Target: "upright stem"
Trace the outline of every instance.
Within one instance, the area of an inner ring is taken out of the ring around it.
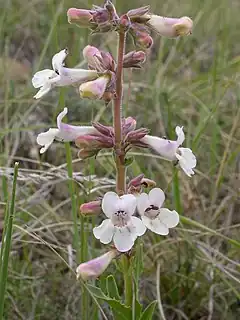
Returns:
[[[114,100],[114,114],[113,121],[115,136],[115,141],[116,163],[116,187],[117,193],[121,195],[125,193],[126,186],[125,179],[125,167],[124,163],[125,157],[124,151],[122,148],[122,107],[123,83],[122,85],[123,79],[123,59],[125,51],[125,38],[126,34],[125,31],[119,31],[118,55],[117,67],[116,78],[116,97]]]

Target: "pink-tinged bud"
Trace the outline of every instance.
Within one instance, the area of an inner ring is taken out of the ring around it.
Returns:
[[[149,130],[145,128],[142,128],[129,132],[125,138],[125,142],[126,141],[130,143],[134,144],[138,142],[149,133]]]
[[[117,250],[111,250],[101,256],[79,265],[76,270],[78,280],[80,278],[85,281],[98,278],[107,268],[112,261],[118,254]]]
[[[141,64],[143,64],[144,63],[146,59],[146,55],[145,52],[141,51],[132,51],[124,55],[123,66],[125,68],[141,68]]]
[[[147,33],[143,33],[139,35],[139,36],[135,38],[135,44],[145,49],[149,49],[151,48],[153,44],[153,40],[151,36]]]
[[[114,131],[113,127],[107,126],[104,125],[98,122],[92,122],[92,126],[101,133],[101,134],[105,136],[112,137],[114,136]]]
[[[94,149],[109,148],[113,147],[113,138],[102,135],[97,136],[95,135],[81,135],[83,136],[79,136],[75,141],[76,145],[80,148]]]
[[[101,59],[104,70],[109,70],[114,72],[116,67],[116,63],[113,57],[110,52],[105,52],[101,51]]]
[[[148,18],[144,17],[148,14],[149,10],[149,6],[143,6],[145,7],[136,8],[138,9],[133,9],[127,12],[127,14],[132,22],[139,22],[144,23],[142,22],[146,22],[151,18]]]
[[[147,23],[147,25],[162,36],[168,37],[171,38],[175,38],[175,37],[188,35],[192,33],[193,22],[191,18],[187,17],[175,18],[169,18],[156,15],[147,15],[151,18],[150,19]]]
[[[135,130],[136,126],[137,123],[135,119],[131,117],[126,117],[128,118],[123,119],[122,128],[124,136],[125,135],[130,132],[134,130]]]
[[[79,89],[80,95],[82,98],[95,99],[100,99],[102,98],[105,91],[109,82],[110,82],[110,75],[106,74],[102,76],[101,76],[95,80],[87,82],[84,83],[80,85]]]
[[[87,62],[89,66],[90,67],[94,69],[99,69],[101,57],[101,53],[97,48],[93,46],[87,45],[83,50],[83,56],[84,58]]]
[[[78,157],[83,160],[85,159],[89,159],[88,158],[96,156],[97,154],[100,150],[98,149],[93,149],[95,150],[84,148],[82,149],[78,152]]]
[[[127,14],[125,14],[121,16],[119,20],[119,24],[120,30],[125,31],[127,31],[129,28],[131,24],[131,22]]]
[[[67,11],[68,21],[68,22],[72,24],[76,24],[81,27],[89,27],[91,26],[91,22],[93,17],[90,10],[71,8]]]
[[[99,200],[95,200],[97,201],[92,201],[87,203],[83,203],[80,207],[80,212],[85,215],[97,215],[101,213],[101,201]]]
[[[142,179],[144,178],[144,174],[142,174],[138,175],[137,177],[135,177],[129,182],[128,187],[132,186],[136,187],[141,186]]]

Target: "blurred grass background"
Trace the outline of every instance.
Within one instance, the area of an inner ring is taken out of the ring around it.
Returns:
[[[160,237],[148,232],[144,237],[144,269],[140,286],[141,303],[146,304],[155,299],[163,309],[167,320],[183,319],[236,320],[240,317],[239,207],[240,147],[239,74],[240,62],[239,27],[239,1],[217,0],[163,0],[137,1],[117,0],[115,4],[119,12],[125,12],[129,9],[150,4],[152,12],[166,16],[190,16],[195,22],[193,34],[188,37],[173,40],[154,36],[155,41],[143,70],[125,73],[125,114],[136,118],[139,126],[149,127],[154,135],[171,136],[176,125],[184,126],[187,138],[185,146],[191,147],[198,158],[196,174],[191,180],[179,171],[179,191],[173,179],[174,170],[171,164],[144,150],[134,150],[135,161],[128,171],[129,178],[141,173],[154,180],[167,194],[167,206],[173,209],[179,195],[182,214],[185,218],[169,237]],[[77,258],[72,248],[73,224],[71,213],[71,200],[67,183],[68,177],[64,144],[55,142],[40,159],[36,138],[38,133],[56,125],[56,116],[65,105],[69,108],[68,121],[75,124],[85,124],[92,120],[108,123],[112,120],[111,107],[105,107],[102,102],[80,100],[76,88],[54,89],[40,101],[33,101],[35,91],[31,84],[31,77],[35,71],[51,67],[51,56],[65,47],[69,48],[68,66],[83,65],[81,50],[89,43],[116,53],[116,34],[90,36],[88,31],[67,23],[66,12],[69,7],[89,8],[93,1],[52,0],[38,1],[0,0],[0,140],[0,174],[8,177],[9,191],[12,184],[13,164],[17,159],[20,163],[12,248],[10,260],[5,311],[5,319],[13,320],[18,319],[101,319],[98,310],[87,295],[82,292],[68,266],[76,268]],[[73,170],[78,204],[90,199],[94,199],[113,188],[115,172],[111,154],[103,152],[96,160],[78,161],[76,147],[72,144]],[[79,216],[78,224],[81,240],[79,246],[80,260],[86,260],[101,254],[106,248],[94,240],[91,229],[99,219],[84,219]],[[0,220],[0,236],[2,231],[5,200],[1,195]],[[103,277],[112,272],[117,273],[113,264]],[[130,38],[127,45],[128,50],[134,49]],[[158,309],[155,313],[155,319],[162,319]],[[84,313],[81,309],[82,305],[88,306]],[[131,93],[127,90],[131,78]],[[120,288],[123,282],[119,276],[118,281]],[[101,1],[97,0],[93,3],[101,6]]]

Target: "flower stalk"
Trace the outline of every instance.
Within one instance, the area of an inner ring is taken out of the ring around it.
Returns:
[[[116,159],[115,157],[116,165],[116,190],[119,195],[125,194],[126,185],[125,178],[125,167],[124,163],[125,159],[125,153],[122,147],[122,104],[123,86],[122,81],[123,83],[123,63],[125,51],[125,46],[126,32],[124,29],[119,31],[118,54],[117,60],[116,83],[116,97],[114,100],[114,107],[113,114],[114,112],[113,120],[113,124],[115,136],[115,153]]]

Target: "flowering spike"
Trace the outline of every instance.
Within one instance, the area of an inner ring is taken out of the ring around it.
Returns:
[[[109,84],[111,78],[109,74],[104,74],[106,75],[101,76],[97,79],[92,81],[86,82],[81,85],[80,85],[79,89],[80,95],[82,98],[95,99],[101,99],[103,96],[108,84]]]
[[[80,212],[85,215],[97,215],[101,213],[101,202],[100,200],[96,200],[87,203],[83,203],[80,207]]]
[[[107,268],[112,261],[119,253],[115,250],[112,250],[102,255],[101,256],[79,265],[76,270],[78,280],[80,278],[85,281],[98,278]]]

